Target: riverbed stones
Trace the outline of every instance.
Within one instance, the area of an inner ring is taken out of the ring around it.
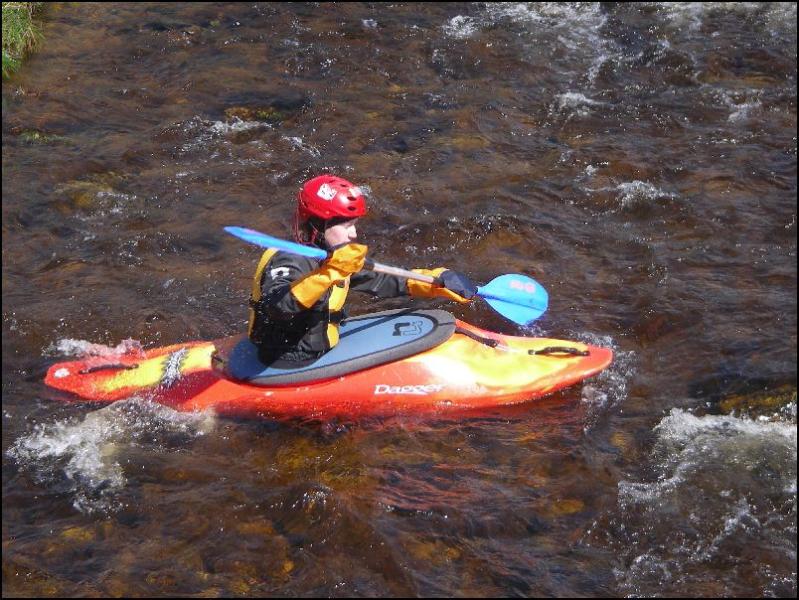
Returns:
[[[68,198],[76,209],[92,209],[105,207],[110,199],[113,201],[133,198],[119,191],[120,187],[128,177],[110,171],[90,175],[84,179],[69,181],[56,187],[56,193]]]
[[[45,145],[49,144],[64,143],[68,139],[62,136],[35,129],[22,129],[17,131],[11,131],[22,141],[31,144],[40,144]]]
[[[728,395],[720,401],[719,408],[723,414],[745,414],[751,417],[768,417],[792,404],[797,404],[797,388],[792,385],[784,385],[773,389],[768,389],[756,392]]]
[[[238,106],[226,108],[224,112],[225,116],[228,120],[237,119],[244,121],[258,121],[273,124],[277,124],[283,121],[287,117],[284,113],[271,106],[252,107]]]

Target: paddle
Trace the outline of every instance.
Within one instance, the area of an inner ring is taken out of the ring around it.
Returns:
[[[478,287],[477,295],[481,297],[496,311],[508,319],[520,325],[528,325],[544,313],[548,305],[548,294],[542,286],[530,277],[519,274],[507,274],[497,277],[485,285]],[[315,259],[325,259],[329,254],[322,249],[280,239],[246,228],[230,226],[223,229],[229,233],[243,240],[262,247],[272,248]],[[433,277],[386,265],[367,259],[364,265],[366,269],[399,277],[417,280],[436,285],[441,285],[440,281]]]

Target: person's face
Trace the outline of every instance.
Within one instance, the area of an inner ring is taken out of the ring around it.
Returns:
[[[330,247],[355,241],[357,237],[356,225],[357,217],[350,220],[332,225],[327,228],[324,233],[325,240]]]

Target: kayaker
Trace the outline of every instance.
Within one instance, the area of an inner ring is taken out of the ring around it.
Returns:
[[[464,274],[443,268],[414,271],[440,278],[443,287],[362,269],[368,250],[366,245],[355,243],[357,236],[356,221],[367,213],[365,197],[359,188],[345,179],[331,175],[322,175],[307,181],[298,193],[294,224],[294,235],[297,242],[319,247],[331,253],[324,262],[269,248],[262,256],[255,273],[250,301],[249,337],[258,348],[261,361],[275,367],[292,367],[315,361],[339,342],[338,327],[343,318],[345,300],[350,289],[386,298],[407,295],[419,297],[440,297],[463,303],[470,302],[478,290]]]

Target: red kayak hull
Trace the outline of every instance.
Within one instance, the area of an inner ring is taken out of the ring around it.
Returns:
[[[133,396],[143,396],[182,411],[212,411],[221,415],[244,417],[295,417],[326,418],[451,412],[510,405],[528,401],[580,382],[602,371],[612,362],[613,354],[609,349],[561,340],[507,336],[486,331],[458,320],[457,327],[498,342],[496,348],[458,332],[440,346],[404,359],[331,379],[295,385],[265,387],[228,379],[212,367],[212,356],[217,344],[213,342],[194,342],[112,356],[94,356],[53,365],[48,371],[44,383],[85,401],[110,402]],[[528,352],[554,347],[570,348],[585,355],[573,355],[566,352],[532,355]]]

